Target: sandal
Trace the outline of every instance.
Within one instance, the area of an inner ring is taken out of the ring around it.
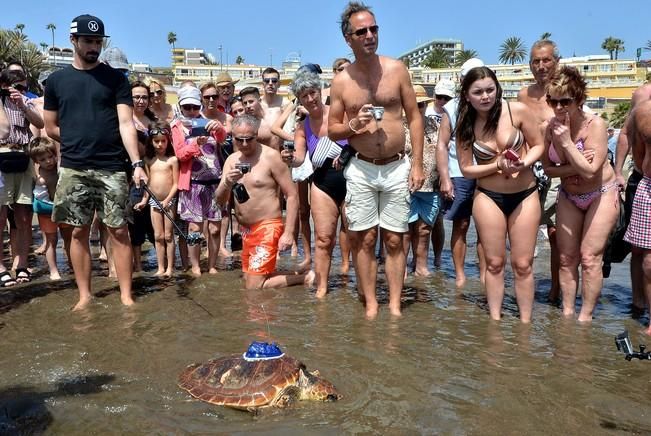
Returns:
[[[8,270],[6,270],[1,273],[0,274],[0,287],[9,287],[13,286],[17,284],[16,279],[15,281]]]
[[[31,281],[31,274],[27,268],[17,268],[16,271],[16,282],[21,283],[27,283]]]

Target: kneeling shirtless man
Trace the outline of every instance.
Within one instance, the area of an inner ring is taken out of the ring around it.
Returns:
[[[235,202],[235,212],[238,222],[244,227],[243,232],[242,268],[247,289],[285,287],[303,283],[309,287],[314,280],[314,272],[277,273],[275,270],[277,253],[292,246],[294,225],[296,221],[298,209],[298,196],[287,166],[281,159],[280,155],[277,151],[258,142],[257,137],[261,121],[247,113],[234,119],[232,123],[232,135],[237,151],[229,156],[224,165],[222,178],[216,193],[217,203],[226,205],[230,192],[236,183],[243,185],[248,194],[248,200]],[[283,225],[279,194],[285,196],[287,207],[286,226]],[[243,168],[247,163],[250,169]]]

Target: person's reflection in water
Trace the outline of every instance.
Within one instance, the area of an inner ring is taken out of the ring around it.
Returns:
[[[274,339],[273,335],[270,331],[272,323],[277,320],[277,316],[278,310],[276,302],[274,301],[275,295],[269,292],[261,292],[258,290],[242,290],[241,294],[244,302],[247,308],[245,321],[255,325],[255,329],[250,332],[249,336],[264,340],[271,341]]]

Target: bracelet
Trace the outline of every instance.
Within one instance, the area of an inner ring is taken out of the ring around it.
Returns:
[[[356,130],[356,129],[352,127],[352,122],[354,118],[349,120],[348,126],[353,133],[358,134],[362,130]]]
[[[135,169],[139,167],[140,168],[144,168],[144,164],[143,160],[137,160],[132,163],[132,168]]]

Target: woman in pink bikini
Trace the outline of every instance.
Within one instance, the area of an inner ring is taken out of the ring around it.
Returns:
[[[555,117],[550,120],[545,137],[546,152],[542,155],[546,174],[552,177],[561,177],[561,185],[557,201],[557,240],[560,256],[560,283],[562,294],[563,314],[568,317],[575,315],[575,302],[579,279],[578,266],[582,267],[581,293],[583,302],[578,318],[581,323],[591,321],[593,312],[602,287],[602,258],[608,236],[614,226],[618,216],[619,194],[614,172],[607,159],[607,131],[605,122],[598,116],[584,112],[582,106],[586,98],[586,82],[575,67],[563,66],[554,76],[547,86],[547,103],[554,109]]]

